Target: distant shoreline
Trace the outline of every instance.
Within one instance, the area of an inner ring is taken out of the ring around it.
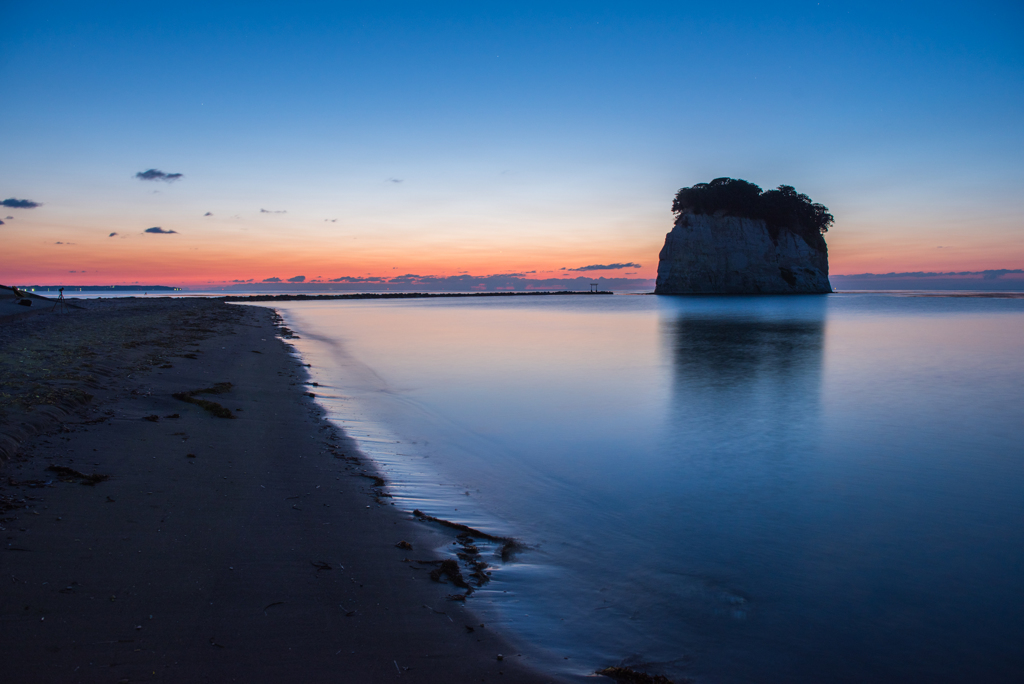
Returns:
[[[481,297],[567,295],[613,295],[612,291],[538,291],[516,292],[504,291],[500,292],[440,293],[397,292],[393,293],[361,293],[330,295],[322,295],[288,294],[209,297],[228,302],[294,301],[313,300],[375,299],[436,298]]]

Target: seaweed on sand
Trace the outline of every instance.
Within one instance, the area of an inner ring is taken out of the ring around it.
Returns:
[[[233,388],[232,383],[228,382],[217,383],[211,387],[192,391],[174,393],[172,396],[176,399],[197,405],[217,417],[232,419],[237,418],[230,410],[219,403],[195,397],[198,394],[220,394],[228,392]]]
[[[69,482],[79,482],[84,485],[94,486],[98,483],[109,479],[110,475],[100,474],[86,474],[66,466],[51,465],[46,470],[57,473],[60,476],[62,481]]]
[[[413,511],[413,515],[423,521],[434,522],[450,528],[458,530],[473,537],[485,539],[491,541],[502,543],[500,554],[503,561],[509,561],[514,553],[525,548],[525,545],[513,538],[493,535],[462,524],[453,522],[428,515],[417,509]]]
[[[440,562],[439,566],[430,572],[431,579],[436,582],[441,582],[443,576],[447,576],[455,586],[468,589],[470,588],[463,577],[457,561],[451,559],[447,559]]]
[[[637,671],[627,667],[609,667],[596,671],[596,674],[605,676],[615,680],[621,684],[674,684],[673,681],[662,675],[650,675],[646,673]]]

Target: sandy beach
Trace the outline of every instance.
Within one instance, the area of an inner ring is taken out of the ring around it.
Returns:
[[[323,419],[300,361],[290,353],[272,310],[200,299],[133,298],[76,300],[68,313],[51,312],[44,299],[22,308],[5,301],[0,334],[0,454],[3,458],[0,482],[0,652],[8,682],[261,681],[409,682],[555,681],[531,668],[529,660],[452,596],[463,592],[447,580],[431,580],[435,549],[453,541],[457,532],[398,511],[375,484],[376,473],[352,442]]]

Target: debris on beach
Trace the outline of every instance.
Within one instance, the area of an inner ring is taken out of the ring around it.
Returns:
[[[413,548],[412,544],[404,540],[403,540],[394,545],[397,548],[407,550],[412,550]]]
[[[94,474],[86,474],[66,466],[61,466],[51,465],[45,470],[57,473],[63,482],[79,482],[84,485],[94,486],[98,483],[110,479],[109,475],[93,473]]]
[[[500,555],[503,561],[511,560],[515,552],[523,550],[526,546],[514,538],[493,535],[462,524],[453,522],[426,514],[416,508],[412,514],[422,521],[434,522],[470,535],[473,537],[501,543]]]
[[[371,480],[374,482],[374,486],[378,487],[382,487],[386,484],[384,479],[378,476],[365,473],[360,473],[360,476]]]
[[[596,674],[601,675],[612,679],[621,684],[675,684],[674,682],[663,675],[650,675],[646,673],[637,671],[627,667],[609,667],[596,671]]]
[[[176,399],[197,405],[217,417],[224,418],[235,419],[236,417],[229,409],[218,403],[204,399],[197,398],[195,395],[200,394],[220,394],[225,393],[231,390],[233,386],[231,382],[220,382],[208,388],[184,392],[174,393],[172,396]]]
[[[438,567],[431,571],[430,578],[436,582],[442,582],[442,577],[447,577],[456,586],[463,588],[470,589],[469,585],[465,582],[457,561],[450,559],[445,559],[439,563]]]

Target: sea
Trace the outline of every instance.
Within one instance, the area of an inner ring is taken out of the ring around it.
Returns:
[[[1023,682],[1024,678],[1024,299],[945,293],[853,293],[823,296],[685,297],[619,294],[271,303],[299,338],[288,340],[310,369],[313,391],[330,416],[382,470],[394,505],[521,541],[522,549],[503,560],[495,543],[479,542],[491,578],[465,604],[484,624],[505,631],[518,651],[543,669],[580,681],[604,667],[617,665],[697,683]],[[454,558],[460,545],[438,549]]]

